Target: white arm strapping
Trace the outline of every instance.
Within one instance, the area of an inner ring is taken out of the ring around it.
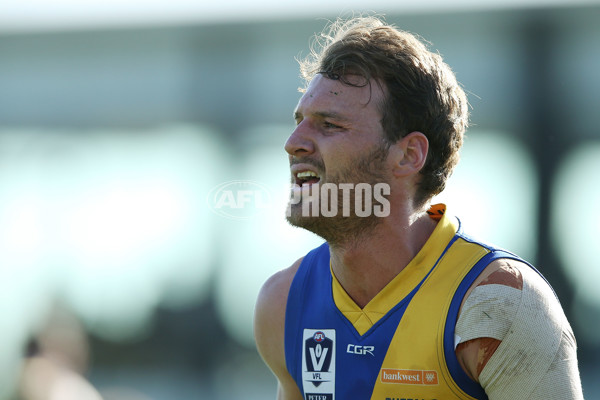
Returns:
[[[486,392],[490,400],[511,400],[515,399],[546,400],[583,399],[576,355],[576,345],[571,328],[558,301],[549,285],[534,271],[528,267],[518,268],[523,278],[523,291],[510,287],[496,284],[477,286],[466,300],[456,325],[456,334],[461,337],[461,342],[481,337],[491,337],[502,341],[480,374],[479,382]]]
[[[477,338],[490,337],[501,341],[505,338],[512,324],[521,302],[522,291],[512,287],[499,284],[486,284],[488,285],[477,286],[471,293],[465,302],[463,306],[456,325],[455,334],[461,338],[456,344],[462,343]]]

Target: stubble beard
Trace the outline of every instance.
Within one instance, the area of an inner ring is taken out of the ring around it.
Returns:
[[[323,238],[332,246],[345,246],[360,242],[362,238],[368,236],[376,227],[382,223],[383,219],[372,213],[368,216],[360,217],[354,211],[356,195],[354,190],[350,190],[349,195],[350,213],[347,217],[343,215],[343,201],[338,201],[338,211],[335,216],[327,217],[320,214],[316,216],[308,216],[303,214],[303,206],[301,201],[296,204],[289,202],[287,220],[291,225],[305,229]],[[355,185],[359,183],[367,183],[372,188],[375,184],[388,182],[385,172],[385,161],[387,157],[389,146],[383,141],[362,158],[355,161],[343,171],[333,176],[329,176],[326,182],[320,182],[311,189],[318,189],[323,183],[333,183],[338,186],[344,183],[351,183]],[[338,198],[342,200],[342,192],[338,188]],[[316,166],[323,165],[318,162],[311,163]]]

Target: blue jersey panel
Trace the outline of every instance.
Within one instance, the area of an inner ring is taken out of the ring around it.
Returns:
[[[332,279],[330,268],[329,247],[325,244],[307,254],[296,274],[288,298],[285,331],[285,346],[286,362],[288,370],[297,383],[306,399],[331,399],[370,398],[377,377],[388,347],[406,307],[417,288],[361,336],[352,324],[335,306],[332,293]],[[330,362],[330,356],[334,357],[335,363]],[[329,390],[323,389],[329,385]]]

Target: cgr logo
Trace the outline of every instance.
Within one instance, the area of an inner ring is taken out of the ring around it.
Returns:
[[[365,355],[369,354],[374,357],[374,346],[365,346],[350,344],[348,344],[347,349],[347,353],[361,355]]]

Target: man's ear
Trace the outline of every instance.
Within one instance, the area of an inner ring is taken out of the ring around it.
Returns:
[[[406,135],[390,147],[390,154],[393,158],[393,172],[394,176],[399,177],[414,175],[418,173],[423,167],[426,161],[429,145],[427,137],[421,132],[415,131]]]

